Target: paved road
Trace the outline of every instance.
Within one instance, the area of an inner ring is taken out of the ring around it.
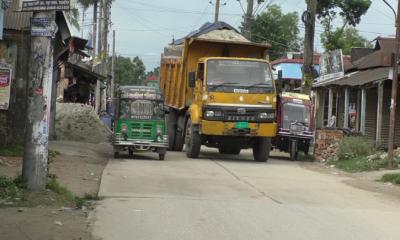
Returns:
[[[267,163],[258,163],[251,161],[251,152],[246,152],[239,156],[221,156],[212,150],[208,150],[199,160],[187,159],[183,153],[169,153],[167,160],[163,162],[151,160],[152,155],[141,155],[142,160],[111,160],[104,172],[100,192],[102,199],[93,214],[93,233],[95,239],[114,240],[260,240],[270,239],[289,240],[339,239],[382,240],[398,240],[400,236],[400,200],[384,195],[355,188],[342,182],[347,178],[308,170],[299,164],[281,160],[272,160]]]

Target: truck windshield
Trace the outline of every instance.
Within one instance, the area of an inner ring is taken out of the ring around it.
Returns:
[[[285,103],[283,107],[283,129],[290,129],[290,124],[297,121],[298,122],[302,123],[306,126],[309,127],[310,123],[310,108],[307,106],[298,104],[290,103]]]
[[[129,99],[120,99],[119,117],[120,119],[131,120],[164,120],[163,103],[164,102],[160,101],[140,100],[140,99],[135,100]]]
[[[226,86],[235,87],[254,87],[256,86],[261,88],[266,87],[272,88],[272,75],[268,64],[264,62],[250,61],[221,60],[220,60],[209,60],[207,64],[207,85],[209,89],[214,89],[217,87],[228,87]]]

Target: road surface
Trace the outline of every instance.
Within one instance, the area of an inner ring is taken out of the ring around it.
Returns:
[[[400,236],[400,200],[381,194],[358,189],[344,183],[347,177],[339,176],[308,170],[299,163],[273,159],[266,163],[253,162],[251,152],[247,151],[239,156],[222,156],[213,150],[206,150],[198,160],[187,159],[185,153],[168,153],[167,161],[155,161],[156,155],[148,154],[137,156],[137,159],[127,159],[111,160],[104,171],[100,192],[101,200],[92,215],[94,239],[113,240],[260,240],[270,239],[289,240],[339,239],[382,240],[398,240]]]

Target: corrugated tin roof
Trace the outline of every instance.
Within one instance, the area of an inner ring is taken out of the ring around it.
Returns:
[[[28,12],[16,12],[17,8],[18,10],[18,5],[19,1],[13,0],[10,7],[5,11],[4,18],[4,29],[19,30],[29,29],[30,27],[30,18],[32,17],[32,13]]]
[[[383,80],[387,80],[389,77],[390,69],[392,68],[388,67],[380,67],[382,68],[367,69],[369,70],[359,71],[347,74],[342,78],[323,82],[318,82],[313,84],[314,89],[315,88],[319,87],[334,86],[347,86],[351,87],[360,86],[373,82]]]

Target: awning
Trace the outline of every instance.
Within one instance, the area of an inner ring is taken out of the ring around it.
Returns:
[[[313,84],[313,88],[333,86],[347,86],[351,87],[362,86],[366,84],[378,81],[386,80],[389,79],[390,67],[383,67],[381,68],[377,68],[354,72],[346,74],[343,78],[336,79],[320,82],[315,83]]]
[[[97,80],[105,80],[107,77],[104,76],[96,73],[92,71],[82,64],[75,64],[68,62],[65,64],[73,70],[73,72],[74,76],[82,78],[88,81],[93,84],[96,84]]]

